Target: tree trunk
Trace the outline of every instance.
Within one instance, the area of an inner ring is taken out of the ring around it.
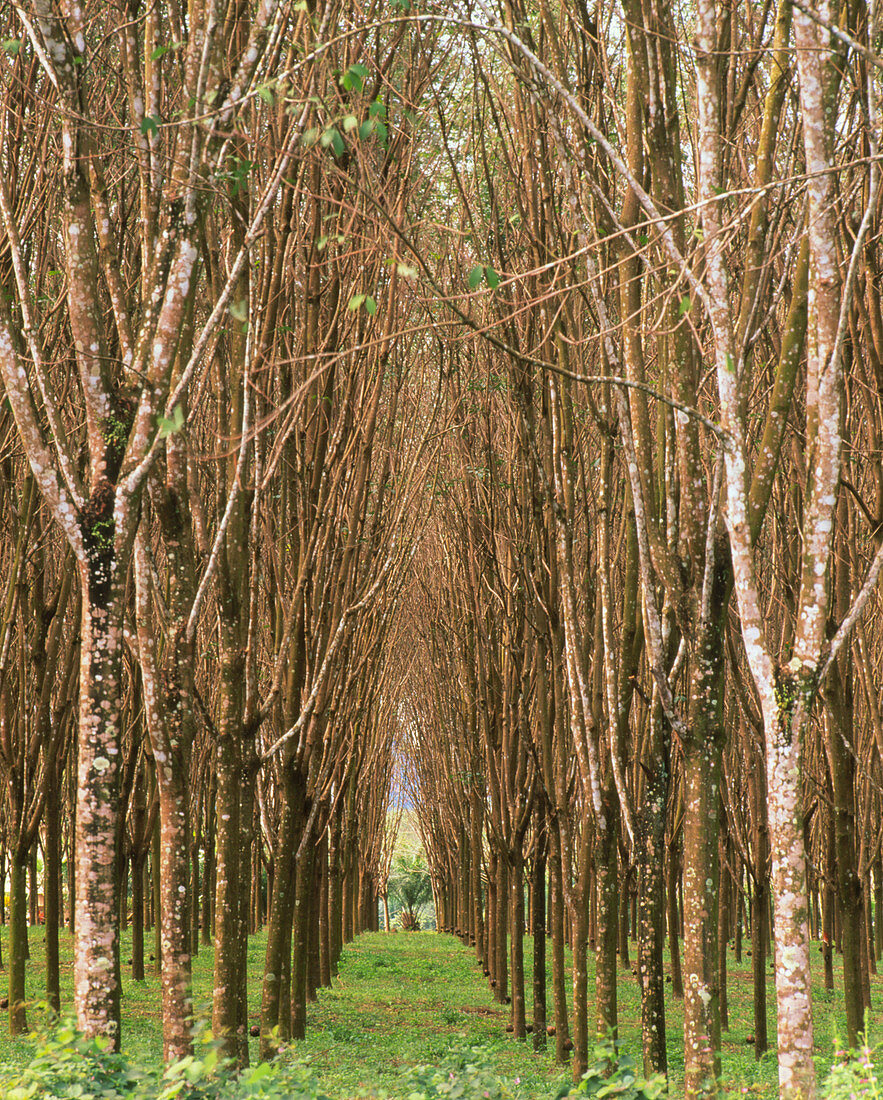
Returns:
[[[596,1035],[616,1040],[618,1032],[617,976],[617,948],[620,925],[620,905],[628,913],[628,904],[619,897],[617,835],[617,794],[611,778],[603,794],[603,808],[606,827],[596,835],[595,856],[595,892],[597,900],[596,963]]]
[[[551,899],[550,925],[552,944],[554,1022],[556,1044],[556,1062],[564,1066],[569,1060],[569,1029],[567,1005],[565,962],[565,908],[562,879],[563,875],[560,838],[556,828],[552,830],[551,875],[550,887]]]
[[[79,1027],[88,1036],[106,1035],[116,1051],[120,1043],[120,1021],[118,861],[120,802],[120,671],[122,635],[122,602],[109,578],[113,560],[103,547],[96,546],[90,554],[91,563],[82,569],[82,610],[76,837],[76,925],[74,971],[75,1002]]]
[[[136,981],[144,981],[144,927],[145,923],[144,902],[144,871],[145,857],[132,854],[132,920],[131,924],[132,936],[132,978]]]
[[[546,892],[547,835],[544,809],[539,806],[535,812],[535,845],[531,881],[531,914],[533,941],[533,1049],[537,1051],[546,1050],[546,1002]]]
[[[719,644],[720,636],[713,626],[707,626],[708,636],[694,655],[691,689],[691,738],[684,748],[684,995],[685,1092],[686,1098],[718,1096],[720,1032],[717,931],[719,870],[718,859],[721,753],[717,741],[720,731],[723,661]]]
[[[215,915],[215,944],[213,1010],[213,1032],[225,1057],[237,1058],[237,1037],[239,972],[239,892],[241,832],[240,827],[240,789],[241,775],[239,743],[230,732],[222,731],[217,743],[216,756],[216,881],[214,907]]]
[[[729,920],[730,878],[725,864],[726,844],[725,838],[722,834],[719,854],[720,875],[718,925],[718,983],[720,1003],[720,1026],[722,1031],[729,1030],[727,983],[727,955]]]
[[[703,751],[684,752],[685,784],[684,855],[685,873],[684,896],[685,1092],[687,1098],[717,1096],[719,1033],[719,1004],[717,948],[717,826],[718,790],[714,779],[716,756],[713,749],[709,756]]]
[[[573,993],[572,1016],[572,1031],[573,1053],[572,1070],[574,1082],[579,1082],[588,1065],[588,943],[590,863],[591,857],[589,829],[584,825],[578,851],[577,881],[571,888],[573,892],[573,907],[569,913],[572,939],[572,987]]]
[[[679,868],[679,857],[675,838],[671,839],[668,848],[668,861],[667,865],[668,877],[666,895],[667,899],[669,947],[672,985],[672,995],[677,999],[682,1000],[684,995],[680,948],[680,930],[681,926],[678,899],[680,877]]]
[[[524,872],[522,850],[518,847],[513,851],[509,871],[509,899],[511,947],[511,1016],[514,1038],[522,1040],[526,1038],[525,987],[523,946],[524,914]]]
[[[291,1038],[300,1041],[306,1037],[306,1014],[310,935],[310,901],[313,884],[314,847],[309,836],[301,840],[295,867],[294,926],[291,978]]]
[[[9,974],[9,1013],[10,1033],[13,1037],[28,1031],[25,1001],[25,982],[27,931],[27,895],[26,891],[27,853],[14,848],[10,854],[9,869],[10,884],[8,960]]]
[[[59,767],[56,760],[47,779],[45,810],[46,838],[44,849],[44,888],[46,956],[46,992],[47,1002],[55,1013],[60,1013],[59,929],[61,918],[61,836]]]
[[[192,1052],[191,962],[188,947],[188,919],[187,892],[189,881],[188,853],[189,849],[186,780],[184,770],[170,762],[168,767],[158,766],[160,842],[160,900],[159,919],[162,941],[161,977],[163,1030],[163,1055],[166,1062],[185,1057]]]
[[[641,990],[641,1019],[644,1073],[648,1075],[667,1072],[667,1065],[663,954],[665,935],[664,846],[666,809],[669,781],[661,704],[655,699],[650,716],[651,723],[647,757],[650,767],[645,777],[645,787],[637,817],[638,900],[639,912],[638,969]],[[674,943],[678,939],[674,930]]]

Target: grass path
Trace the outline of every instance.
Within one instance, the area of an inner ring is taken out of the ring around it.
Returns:
[[[296,1050],[308,1059],[325,1092],[338,1100],[347,1100],[363,1090],[378,1089],[395,1099],[409,1095],[408,1075],[416,1066],[444,1064],[462,1050],[481,1044],[484,1062],[517,1085],[512,1090],[520,1100],[551,1100],[570,1075],[552,1064],[552,1050],[535,1055],[529,1042],[520,1044],[505,1032],[506,1012],[497,1004],[474,962],[473,953],[452,937],[428,933],[366,934],[344,949],[338,980],[308,1008],[308,1037]],[[722,1037],[723,1079],[736,1095],[775,1097],[776,1067],[772,1052],[757,1064],[748,1037],[753,1029],[750,958],[737,967],[730,963],[730,1028]],[[123,935],[123,1029],[125,1054],[143,1066],[160,1063],[161,1033],[159,980],[152,972],[142,984],[127,976],[128,934]],[[840,1002],[841,974],[836,975],[837,992],[833,997],[821,988],[821,961],[818,957],[814,997],[817,1059],[821,1074],[830,1066],[833,1037],[846,1031]],[[640,1061],[640,1001],[636,978],[623,969],[619,985],[620,1038],[624,1050]],[[682,1004],[669,998],[666,1010],[671,1097],[681,1097],[683,1069]],[[261,933],[250,940],[248,955],[250,1023],[258,1020],[265,938]],[[212,950],[203,948],[194,962],[194,1002],[203,1019],[210,1013]],[[0,1078],[29,1061],[34,1052],[31,1038],[11,1040],[0,1025]],[[32,956],[27,968],[27,995],[34,1003],[42,999],[45,977],[41,928],[30,929]],[[62,1003],[68,1012],[72,1003],[72,943],[66,934],[62,939]],[[872,979],[872,1037],[879,1038],[883,1024],[883,977]],[[770,967],[768,993],[770,1035],[774,1035],[774,991]],[[530,974],[531,940],[525,940],[526,968]],[[5,959],[7,929],[0,928]],[[594,987],[593,965],[589,962],[590,990]],[[28,1012],[33,1023],[38,1013],[33,1007]]]
[[[304,1048],[321,1080],[334,1095],[350,1096],[360,1088],[378,1086],[392,1096],[407,1095],[405,1073],[417,1065],[445,1063],[456,1052],[479,1043],[484,1048],[486,1060],[498,1073],[517,1081],[517,1096],[526,1098],[552,1098],[569,1075],[553,1065],[548,1053],[534,1054],[529,1044],[518,1043],[505,1033],[506,1011],[491,998],[490,990],[474,964],[472,953],[451,937],[429,934],[366,934],[345,949],[335,989],[320,991],[318,1003],[310,1007],[310,1027]]]

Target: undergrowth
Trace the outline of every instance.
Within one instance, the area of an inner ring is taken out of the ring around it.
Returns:
[[[309,1006],[308,1036],[285,1061],[257,1071],[254,1087],[269,1089],[281,1080],[292,1097],[326,1094],[338,1100],[369,1096],[419,1100],[425,1096],[475,1097],[512,1095],[520,1100],[543,1100],[566,1095],[572,1086],[569,1070],[553,1064],[554,1040],[540,1053],[506,1033],[507,1009],[494,1002],[469,950],[453,938],[429,933],[367,934],[345,948],[333,988],[319,991],[318,1000]],[[730,1027],[722,1036],[722,1074],[729,1096],[772,1099],[777,1093],[775,1052],[756,1061],[750,1039],[753,1030],[750,958],[739,967],[730,961]],[[123,1055],[130,1070],[143,1075],[131,1088],[162,1079],[159,977],[150,972],[145,982],[134,982],[126,973],[128,937],[123,940]],[[584,1096],[642,1098],[657,1085],[640,1077],[640,998],[636,977],[623,967],[618,990],[621,1056],[614,1076],[605,1076],[611,1061],[593,1067],[579,1087]],[[875,1082],[863,1080],[860,1052],[852,1071],[839,1059],[830,1078],[834,1037],[846,1030],[838,994],[826,998],[819,981],[814,992],[818,1073],[830,1097],[874,1095]],[[37,1050],[33,1035],[12,1039],[0,1033],[0,1096],[27,1086]],[[211,1065],[211,1051],[200,1042],[196,1059],[164,1082],[168,1097],[248,1095],[191,1091],[210,1087],[200,1075],[221,1072]],[[683,1096],[682,1004],[669,996],[666,1007],[669,1096]],[[194,962],[194,1002],[204,1027],[210,1011],[213,953],[203,947]],[[250,939],[248,951],[249,1023],[257,1023],[265,945],[263,934]],[[31,929],[31,956],[27,970],[27,995],[36,1003],[44,994],[45,975],[41,929]],[[66,935],[62,942],[62,1005],[70,1013],[73,997],[71,940]],[[773,975],[770,967],[769,1006],[770,1036],[775,1036]],[[883,982],[872,977],[872,1000],[880,1006]],[[868,1023],[878,1032],[883,1016],[878,1008]],[[525,941],[527,970],[530,974],[531,940]],[[113,1097],[114,1093],[83,1092],[70,1095]],[[28,1010],[32,1027],[39,1019],[32,1003]],[[852,1092],[845,1090],[846,1073],[853,1073]],[[865,1057],[875,1065],[875,1054],[867,1047]],[[248,1075],[235,1087],[244,1088],[251,1079]],[[49,1095],[37,1088],[30,1096]],[[595,984],[590,964],[590,988]]]

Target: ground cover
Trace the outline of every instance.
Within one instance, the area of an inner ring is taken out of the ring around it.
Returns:
[[[328,1094],[342,1100],[365,1090],[380,1090],[392,1097],[405,1097],[412,1088],[415,1066],[445,1064],[462,1051],[480,1044],[484,1062],[511,1081],[513,1094],[525,1100],[554,1097],[569,1077],[551,1063],[550,1052],[537,1054],[505,1033],[506,1017],[474,965],[472,953],[451,937],[427,933],[366,934],[345,949],[334,989],[320,991],[318,1002],[310,1006],[308,1038],[299,1048]],[[730,960],[730,1028],[723,1037],[723,1076],[734,1095],[774,1097],[777,1067],[772,1053],[756,1064],[749,1038],[753,1030],[749,957],[738,967]],[[131,982],[124,971],[123,1027],[125,1052],[141,1065],[159,1064],[161,1048],[158,978],[150,973],[144,983]],[[821,987],[821,965],[817,967],[814,1005],[819,1069],[824,1072],[831,1063],[834,1037],[846,1031],[838,993],[827,995]],[[640,1058],[640,1003],[636,977],[623,968],[619,989],[622,1048]],[[681,1005],[668,998],[668,1051],[672,1097],[680,1096],[683,1064]],[[31,1038],[11,1039],[3,1033],[0,1037],[0,1078],[10,1079],[33,1055]],[[193,966],[196,1007],[204,1017],[210,1006],[212,950],[203,948]],[[257,1020],[265,937],[256,935],[249,944],[249,994],[252,1019]],[[42,931],[31,929],[32,957],[27,970],[28,996],[38,1002],[43,984]],[[873,978],[871,1034],[883,1032],[883,978]],[[63,937],[62,999],[66,1006],[73,1004],[70,941]],[[769,1001],[771,1035],[774,1026],[772,972],[770,967]],[[123,940],[123,959],[127,959],[128,939]],[[4,950],[6,929],[1,930]]]

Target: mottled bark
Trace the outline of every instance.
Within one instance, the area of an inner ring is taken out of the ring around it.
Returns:
[[[120,1042],[119,923],[118,877],[120,750],[121,597],[110,575],[113,565],[100,523],[94,524],[90,533],[91,563],[82,569],[82,614],[76,840],[76,923],[74,979],[78,1024],[86,1035],[106,1035],[117,1050]]]
[[[238,1018],[239,958],[238,932],[239,928],[240,851],[241,844],[239,819],[241,773],[239,743],[233,734],[222,729],[216,748],[216,794],[215,887],[214,905],[215,923],[215,945],[212,1028],[226,1055],[235,1059],[238,1052],[236,1031]]]
[[[596,1035],[616,1041],[618,1035],[617,968],[617,949],[620,924],[620,908],[628,909],[627,900],[620,898],[619,863],[617,840],[618,805],[616,791],[610,778],[604,792],[604,812],[605,830],[596,837],[594,858],[598,924],[595,945],[595,961]]]
[[[641,1026],[644,1073],[667,1073],[665,1005],[665,984],[663,966],[663,951],[665,939],[665,924],[664,853],[666,810],[669,783],[662,708],[657,699],[651,710],[644,792],[638,809],[636,834],[638,870],[638,971],[641,990]]]

